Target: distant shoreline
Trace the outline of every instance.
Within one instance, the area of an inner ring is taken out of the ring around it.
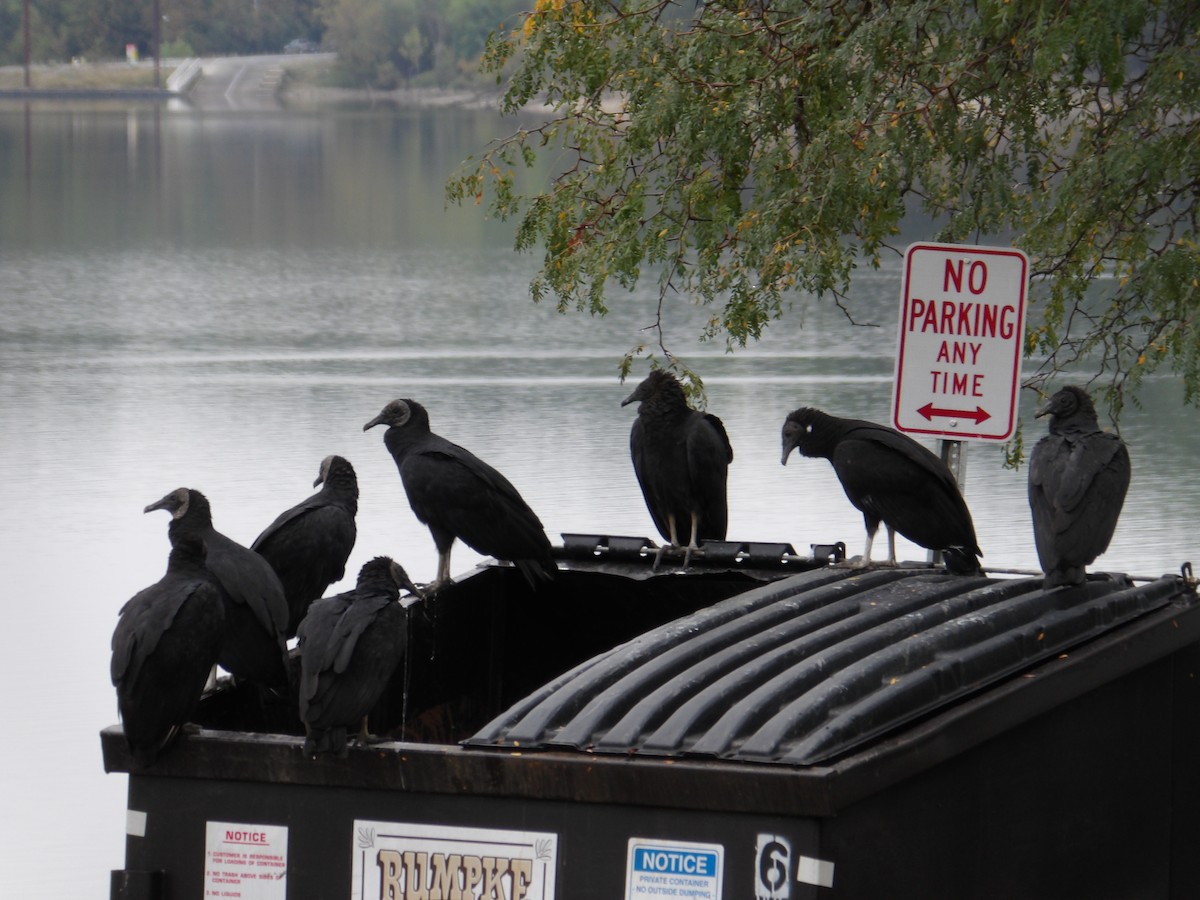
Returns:
[[[24,69],[19,66],[0,67],[0,100],[74,101],[125,100],[161,101],[179,99],[186,101],[189,92],[153,87],[153,62],[144,60],[134,64],[120,61],[74,64],[39,64],[31,67],[31,88],[23,87]],[[288,56],[284,69],[292,76],[284,79],[277,95],[281,106],[286,109],[308,110],[328,106],[368,106],[383,105],[398,108],[432,108],[498,109],[502,92],[497,88],[472,88],[425,86],[381,90],[368,87],[352,88],[318,85],[307,77],[297,78],[292,75],[295,69],[308,66],[310,58]],[[163,85],[183,60],[171,59],[160,62],[160,77]],[[534,104],[529,110],[536,113],[544,111]]]
[[[408,87],[385,90],[366,88],[346,88],[286,83],[278,95],[284,107],[300,109],[352,104],[389,105],[401,108],[455,108],[478,109],[498,108],[501,93],[494,90],[476,90],[434,87]]]
[[[116,88],[112,89],[98,88],[33,88],[0,89],[0,100],[28,100],[89,101],[112,100],[137,100],[158,101],[169,100],[181,96],[166,89],[144,88]]]
[[[390,106],[396,108],[429,109],[445,108],[478,110],[499,109],[500,92],[439,88],[403,88],[386,91],[367,89],[339,88],[301,85],[281,88],[278,95],[281,109],[302,111],[341,106]],[[187,102],[187,93],[151,88],[0,88],[0,101],[35,101],[92,102],[130,100],[157,102],[176,100]],[[530,105],[525,110],[534,114],[544,112],[544,107]]]

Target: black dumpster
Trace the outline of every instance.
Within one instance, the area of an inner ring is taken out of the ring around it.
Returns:
[[[1200,775],[1200,607],[1189,572],[1148,581],[1098,574],[1079,587],[1044,593],[1039,578],[963,577],[918,564],[857,570],[840,564],[836,545],[801,559],[787,545],[720,545],[684,570],[671,558],[658,565],[642,540],[569,535],[560,551],[561,577],[532,593],[509,566],[485,565],[412,612],[410,659],[372,716],[372,730],[389,739],[336,758],[307,759],[292,706],[225,684],[203,700],[196,729],[149,769],[133,769],[118,726],[101,733],[106,770],[130,772],[126,867],[113,875],[112,897],[389,898],[393,900],[845,897],[1184,898],[1200,891]]]

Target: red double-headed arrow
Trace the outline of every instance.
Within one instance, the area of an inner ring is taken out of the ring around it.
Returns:
[[[970,419],[977,425],[991,417],[991,415],[981,407],[977,406],[975,410],[960,410],[936,408],[931,401],[916,411],[930,422],[935,417]]]

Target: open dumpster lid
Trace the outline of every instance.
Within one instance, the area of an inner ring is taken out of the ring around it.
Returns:
[[[808,765],[828,762],[879,736],[1082,645],[1152,611],[1174,604],[1195,605],[1196,595],[1184,578],[1168,576],[1138,585],[1121,576],[1095,576],[1082,585],[1045,593],[1040,578],[1006,579],[958,576],[923,567],[860,569],[827,566],[754,589],[654,629],[585,662],[521,700],[462,743],[469,747],[584,750],[597,753],[667,757],[687,756]]]

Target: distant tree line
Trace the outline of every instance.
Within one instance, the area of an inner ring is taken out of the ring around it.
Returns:
[[[324,30],[324,42],[337,49],[340,73],[350,82],[389,89],[422,76],[438,84],[452,83],[464,76],[475,76],[490,33],[496,29],[520,27],[516,16],[531,7],[531,0],[318,0],[317,14]]]
[[[348,82],[388,88],[424,75],[438,82],[453,81],[464,73],[474,73],[490,32],[530,5],[530,0],[161,0],[163,56],[242,54],[279,52],[290,39],[305,38],[338,52],[341,75]],[[143,58],[154,53],[154,0],[29,0],[31,52],[33,62],[64,62],[79,58],[94,60],[124,57],[127,44],[135,44]],[[0,0],[0,65],[16,65],[24,62],[23,0]]]
[[[316,15],[316,0],[159,0],[162,23],[163,56],[277,52],[294,37],[319,38],[321,28]],[[126,44],[134,44],[143,57],[153,54],[154,28],[154,0],[30,0],[30,40],[32,62],[64,62],[79,58],[97,60],[124,57]],[[0,64],[13,65],[23,62],[22,0],[0,0]]]

